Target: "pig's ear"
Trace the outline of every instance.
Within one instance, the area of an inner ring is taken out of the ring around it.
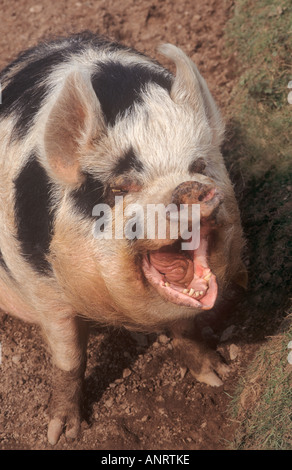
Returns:
[[[175,62],[176,68],[176,75],[171,90],[170,94],[173,101],[180,104],[189,103],[193,108],[199,119],[207,121],[211,129],[213,143],[220,145],[222,141],[224,133],[224,124],[218,109],[205,81],[199,72],[195,64],[186,56],[182,50],[171,44],[164,44],[159,47],[159,52]]]
[[[100,105],[92,86],[90,78],[81,72],[72,72],[67,78],[58,98],[49,115],[45,130],[44,140],[46,157],[50,168],[57,179],[63,183],[75,185],[82,182],[83,176],[80,170],[80,157],[90,146],[93,140],[97,140],[105,131],[105,126]]]

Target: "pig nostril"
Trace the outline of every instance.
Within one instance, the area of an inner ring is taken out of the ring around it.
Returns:
[[[202,201],[206,202],[213,199],[216,194],[216,189],[214,188],[213,188],[206,193],[202,194],[198,197],[198,199],[201,203]]]

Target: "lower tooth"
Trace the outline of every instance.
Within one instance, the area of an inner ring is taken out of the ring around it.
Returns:
[[[169,287],[171,285],[167,282],[166,281],[164,285],[166,286],[164,287]]]
[[[189,296],[193,296],[194,292],[195,292],[193,288],[191,288],[188,294]]]
[[[183,294],[188,294],[189,293],[188,289],[184,289],[183,292]]]
[[[205,292],[201,291],[199,293],[200,296],[204,294],[203,293]]]

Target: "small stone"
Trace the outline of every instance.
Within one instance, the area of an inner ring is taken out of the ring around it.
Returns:
[[[180,367],[180,376],[182,380],[185,376],[187,371],[187,367]]]
[[[289,364],[292,364],[292,351],[290,351],[288,355],[287,360]]]
[[[288,349],[292,349],[292,341],[290,341],[287,346]]]
[[[141,418],[141,422],[145,422],[151,418],[147,415],[146,415]]]
[[[19,355],[15,355],[13,356],[12,357],[12,362],[17,365],[21,362],[21,356]]]
[[[224,330],[220,338],[221,343],[222,342],[226,341],[232,337],[236,327],[234,326],[236,325],[232,325],[230,326]]]
[[[163,396],[161,395],[160,395],[156,397],[156,401],[159,402],[164,402],[165,401]]]
[[[123,379],[121,378],[119,378],[115,380],[116,385],[117,384],[121,384],[123,381]]]
[[[109,399],[104,402],[106,403],[104,403],[107,408],[110,408],[113,404],[113,400],[114,402],[113,398],[109,398]]]
[[[160,334],[162,335],[159,335],[158,339],[161,344],[168,344],[170,340],[170,338],[164,334]]]
[[[35,5],[29,9],[30,13],[39,13],[43,10],[43,6],[41,5]]]
[[[287,100],[289,104],[292,104],[292,91],[290,92],[289,93],[287,99]]]
[[[233,344],[232,343],[229,347],[229,352],[230,360],[235,360],[238,355],[239,351],[239,347],[237,345]]]
[[[132,372],[129,368],[127,368],[123,370],[123,378],[126,378],[130,376]]]

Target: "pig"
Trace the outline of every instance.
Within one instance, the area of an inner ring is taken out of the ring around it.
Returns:
[[[216,352],[199,339],[194,327],[194,318],[218,306],[232,284],[246,287],[247,273],[241,258],[244,240],[237,201],[220,150],[224,135],[224,122],[203,78],[195,65],[182,50],[171,44],[160,45],[159,52],[176,66],[175,74],[142,53],[89,32],[84,32],[42,43],[24,52],[1,72],[2,101],[0,108],[0,308],[5,312],[38,325],[51,352],[53,372],[48,438],[50,444],[55,445],[64,431],[67,439],[78,437],[81,423],[82,386],[86,364],[86,350],[89,320],[148,333],[168,331],[182,360],[197,380],[211,386],[221,386],[229,368]],[[109,238],[92,235],[98,219],[93,211],[100,203],[110,207],[114,227],[118,225],[117,208],[125,213],[131,203],[143,208],[150,204],[172,205],[180,210],[187,205],[199,204],[200,210],[200,235],[198,247],[182,251],[183,234],[179,232],[176,238],[126,237],[123,229],[128,219],[123,220],[122,236]]]

